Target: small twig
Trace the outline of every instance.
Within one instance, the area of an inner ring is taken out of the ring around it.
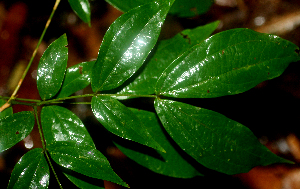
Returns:
[[[43,31],[36,47],[26,68],[19,82],[14,91],[9,99],[4,105],[0,107],[0,112],[2,112],[2,111],[10,106],[10,101],[14,99],[15,99],[15,97],[22,84],[23,81],[29,70],[36,55],[39,47],[49,26],[53,16],[60,2],[60,0],[56,0],[55,4],[48,20]]]
[[[9,102],[7,102],[0,107],[0,112],[1,112],[7,108],[11,106],[10,105]]]

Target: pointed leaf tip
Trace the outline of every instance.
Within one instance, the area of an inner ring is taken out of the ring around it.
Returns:
[[[295,53],[296,45],[288,41],[273,35],[259,33],[249,29],[238,28],[218,33],[212,36],[200,44],[195,46],[188,50],[178,58],[172,62],[168,68],[162,73],[157,82],[156,88],[157,94],[171,97],[184,98],[211,98],[242,93],[254,87],[258,84],[266,80],[272,79],[281,75],[290,63],[299,60],[299,56]]]
[[[90,4],[88,0],[68,0],[69,3],[74,12],[78,15],[80,19],[86,23],[88,23],[89,27],[91,26],[91,15]]]
[[[291,162],[277,156],[260,143],[250,129],[239,123],[228,118],[223,115],[213,111],[197,107],[184,103],[168,100],[161,100],[157,99],[155,102],[155,109],[165,129],[179,146],[197,161],[206,167],[227,174],[236,174],[246,172],[256,166],[263,165],[263,166],[276,163],[289,163]]]

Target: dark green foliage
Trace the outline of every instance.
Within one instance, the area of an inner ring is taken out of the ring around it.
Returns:
[[[25,104],[34,107],[34,113],[25,111],[13,114],[11,107],[0,113],[0,152],[7,150],[23,139],[32,131],[36,119],[43,147],[29,151],[20,160],[12,173],[8,188],[47,188],[49,184],[49,166],[53,171],[52,160],[61,167],[60,171],[79,188],[103,188],[103,179],[128,187],[126,183],[114,172],[105,156],[98,150],[87,129],[77,115],[65,108],[54,103],[67,103],[69,99],[91,97],[85,104],[89,104],[97,120],[112,136],[114,143],[125,155],[145,167],[159,174],[181,178],[189,178],[197,176],[205,176],[196,168],[195,164],[226,174],[236,174],[246,172],[256,166],[291,162],[275,155],[262,145],[247,127],[216,112],[180,102],[178,98],[211,98],[242,93],[254,87],[261,82],[277,77],[282,74],[289,64],[299,60],[298,47],[292,43],[273,35],[263,34],[247,29],[234,29],[210,36],[218,25],[218,21],[190,30],[185,30],[170,39],[157,42],[163,22],[169,12],[178,16],[191,16],[206,12],[213,2],[209,0],[187,1],[148,1],[140,0],[122,1],[106,0],[113,5],[126,12],[113,23],[105,35],[96,61],[80,63],[67,69],[68,52],[67,45],[67,38],[65,34],[52,43],[47,49],[40,60],[38,67],[37,86],[41,99]],[[130,98],[149,98],[154,101],[155,112],[136,109],[126,107],[120,100]],[[90,9],[88,0],[69,1],[72,8],[84,22],[90,24]],[[87,87],[90,83],[94,93],[75,96],[69,96]],[[98,186],[85,178],[101,179]],[[157,44],[152,57],[146,58]],[[43,105],[39,116],[37,107]],[[192,9],[197,1],[200,6]],[[5,104],[4,100],[0,99],[0,105]]]

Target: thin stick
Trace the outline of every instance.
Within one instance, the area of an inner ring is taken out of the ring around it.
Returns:
[[[36,47],[26,68],[22,76],[10,98],[1,108],[0,106],[0,112],[2,112],[2,111],[10,106],[10,101],[14,99],[15,99],[15,97],[22,84],[23,81],[29,70],[36,55],[39,47],[49,26],[53,17],[54,14],[60,2],[60,0],[56,0],[55,4],[48,20],[43,31]]]

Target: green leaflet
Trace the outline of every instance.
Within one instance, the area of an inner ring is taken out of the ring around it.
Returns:
[[[94,92],[113,89],[121,85],[139,69],[155,44],[160,33],[162,23],[164,22],[166,15],[170,7],[169,1],[164,1],[159,3],[155,2],[149,3],[140,7],[138,7],[119,17],[110,27],[106,33],[100,48],[98,57],[94,66],[91,79],[91,85]]]
[[[205,167],[227,174],[235,174],[247,172],[255,166],[263,165],[263,166],[275,163],[290,163],[289,161],[275,155],[259,142],[253,133],[246,127],[239,123],[228,118],[223,115],[213,111],[197,107],[183,103],[169,100],[164,100],[156,99],[155,104],[156,111],[165,129],[177,144],[186,152]]]
[[[29,111],[21,111],[23,112],[16,113],[5,117],[0,119],[0,152],[2,152],[10,148],[22,140],[29,135],[32,130],[34,126],[35,119],[33,113]]]
[[[147,129],[147,128],[136,116],[133,112],[120,102],[112,97],[105,96],[92,97],[92,110],[94,114],[97,119],[107,130],[116,135],[123,138],[134,141],[147,146],[155,149],[164,152],[164,150],[153,138]]]
[[[64,107],[56,106],[43,106],[41,113],[41,122],[43,129],[44,137],[47,144],[49,144],[55,141],[67,141],[71,142],[80,143],[84,145],[91,146],[95,147],[94,143],[87,130],[80,119],[72,112]]]
[[[35,148],[24,155],[15,166],[11,175],[10,181],[9,182],[8,189],[15,188],[13,189],[20,188],[20,189],[27,188],[48,188],[49,183],[50,175],[48,164],[44,156],[43,149],[39,148]]]
[[[156,86],[156,93],[165,96],[181,98],[210,98],[241,93],[250,89],[263,81],[277,77],[283,72],[290,62],[299,60],[299,55],[295,52],[299,47],[290,42],[273,35],[264,34],[253,31],[249,29],[233,29],[213,35],[202,43],[193,47],[187,51],[170,65],[161,75]]]
[[[44,100],[50,99],[55,96],[60,89],[63,81],[67,65],[68,56],[67,41],[66,33],[59,38],[50,44],[42,56],[39,63],[37,73],[37,86],[39,93],[40,97]]]
[[[58,142],[54,142],[46,146],[52,158],[55,162],[63,167],[93,178],[106,180],[128,187],[128,185],[114,172],[105,156],[100,152],[92,146],[88,146],[81,143],[60,141]]]
[[[4,111],[0,112],[0,119],[5,118],[3,117],[9,116],[13,114],[13,110],[11,106],[10,107],[5,109]],[[6,103],[6,101],[2,99],[0,99],[0,107]]]
[[[81,20],[82,20],[90,26],[91,26],[91,15],[90,4],[88,0],[68,0],[69,3],[74,12],[79,16]]]
[[[181,17],[192,17],[197,15],[202,14],[207,12],[214,1],[212,0],[176,0],[171,8],[169,13]],[[124,12],[126,12],[138,6],[140,6],[150,2],[154,2],[156,0],[128,0],[124,1],[114,0],[105,0],[109,3],[118,9]]]
[[[61,87],[61,89],[57,95],[56,98],[62,98],[70,96],[71,94],[85,88],[86,87],[90,84],[90,77],[93,65],[94,65],[95,61],[91,61],[89,62],[83,62],[79,64],[73,66],[67,69],[66,73],[65,78]]]
[[[170,64],[174,60],[187,50],[193,46],[200,43],[211,35],[211,34],[217,27],[219,23],[218,21],[206,25],[198,27],[194,29],[187,29],[181,32],[172,38],[167,40],[160,41],[154,54],[146,65],[142,71],[135,79],[122,89],[119,93],[124,94],[131,94],[146,95],[155,93],[155,88],[156,82],[159,77],[162,73]]]
[[[166,152],[156,151],[152,151],[146,148],[140,146],[135,149],[135,145],[130,142],[119,141],[115,140],[114,142],[119,149],[128,157],[143,166],[157,173],[173,177],[184,178],[189,178],[202,175],[190,164],[187,161],[181,154],[180,149],[173,146],[173,145],[167,137],[155,113],[147,111],[135,109],[130,110],[142,121],[153,138],[164,148]]]

